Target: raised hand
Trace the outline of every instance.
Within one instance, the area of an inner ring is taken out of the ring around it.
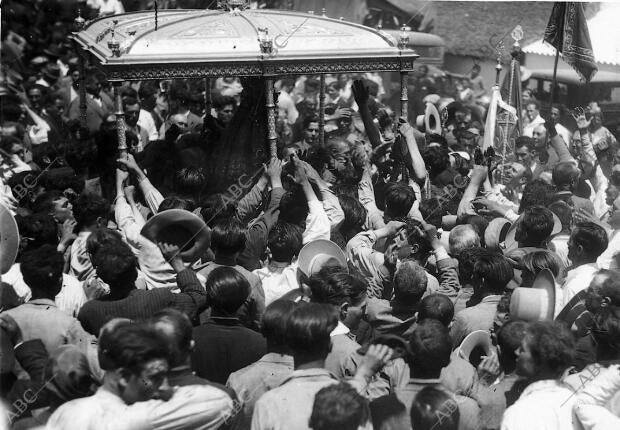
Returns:
[[[370,95],[368,87],[363,80],[355,80],[352,85],[352,90],[355,100],[358,105],[362,105],[367,104]]]

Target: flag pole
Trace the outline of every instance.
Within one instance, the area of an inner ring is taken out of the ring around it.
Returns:
[[[555,91],[557,76],[557,70],[559,55],[559,50],[556,48],[555,60],[554,61],[553,75],[551,85],[550,97],[549,106],[549,110],[548,114],[550,115],[553,104],[554,103]]]

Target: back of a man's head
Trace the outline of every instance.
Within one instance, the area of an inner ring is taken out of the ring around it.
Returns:
[[[418,303],[427,289],[428,278],[426,272],[420,265],[413,261],[404,261],[395,273],[393,284],[395,297],[398,302],[411,305]]]
[[[503,294],[507,285],[514,276],[514,270],[510,261],[500,252],[495,252],[490,251],[478,256],[473,265],[473,279],[481,284],[483,291],[492,294]]]
[[[170,368],[177,367],[186,364],[190,354],[192,346],[192,324],[188,316],[184,313],[178,310],[171,308],[167,308],[157,312],[153,315],[152,322],[154,326],[169,347],[170,351]]]
[[[285,222],[278,221],[269,232],[268,237],[268,247],[273,261],[280,262],[292,262],[293,258],[297,256],[302,247],[303,238],[302,237],[303,232],[299,226]]]
[[[105,220],[107,217],[109,205],[105,199],[95,194],[83,193],[79,197],[73,206],[73,213],[79,229],[86,227],[89,227],[97,223],[100,219]]]
[[[553,321],[536,321],[528,324],[526,328],[525,340],[531,356],[531,366],[526,367],[517,365],[517,373],[531,380],[552,379],[559,379],[564,372],[572,363],[574,359],[575,349],[575,340],[573,334],[563,324]]]
[[[238,271],[232,267],[221,266],[214,269],[207,278],[205,288],[213,310],[230,316],[235,314],[238,310],[247,300],[251,291],[251,287],[247,279]]]
[[[247,230],[238,218],[234,217],[230,217],[228,218],[221,218],[215,221],[212,228],[211,246],[215,253],[224,256],[232,256],[243,251],[245,247]]]
[[[390,185],[386,191],[385,198],[385,216],[391,219],[402,218],[407,216],[415,201],[415,195],[412,188],[405,184],[400,183]]]
[[[337,313],[332,306],[315,303],[302,304],[291,312],[286,323],[286,339],[287,345],[290,349],[295,360],[295,366],[312,361],[325,360],[331,348],[331,333],[336,327],[338,323],[338,317]]]
[[[47,244],[35,249],[24,253],[21,259],[21,271],[24,281],[31,289],[33,298],[44,298],[53,299],[60,291],[62,287],[63,272],[64,260],[62,254],[57,251],[55,246]]]
[[[451,300],[446,295],[435,293],[436,294],[431,294],[423,298],[418,307],[418,322],[427,319],[432,319],[440,321],[447,328],[452,321],[454,316],[454,306]]]
[[[424,319],[419,323],[414,331],[411,335],[409,340],[411,351],[413,356],[411,370],[411,376],[416,378],[427,379],[431,379],[438,378],[442,369],[449,364],[452,348],[450,336],[447,327],[438,320],[430,319]]]
[[[261,332],[265,338],[269,349],[275,352],[286,350],[286,324],[289,316],[293,311],[298,306],[296,302],[280,299],[271,303],[266,308],[262,318]]]
[[[179,170],[175,174],[175,190],[177,194],[185,196],[191,196],[198,199],[206,187],[207,179],[205,171],[201,168],[190,166],[189,167],[185,167]]]
[[[514,370],[516,363],[517,356],[516,352],[520,347],[526,331],[527,323],[523,321],[516,320],[505,323],[497,333],[497,343],[500,350],[499,359],[503,371],[507,374]]]
[[[462,251],[475,247],[479,247],[481,244],[480,238],[474,227],[468,224],[455,226],[451,231],[450,229],[449,240],[450,254],[457,257]]]
[[[363,427],[369,421],[369,412],[367,402],[351,385],[345,382],[340,383],[327,386],[318,391],[315,397],[311,415],[309,421],[309,427],[313,430],[356,430]]]
[[[592,222],[587,221],[578,223],[572,231],[569,242],[572,242],[575,247],[579,249],[580,257],[581,262],[593,262],[607,249],[609,241],[607,233],[604,228],[597,224]]]
[[[554,184],[559,191],[568,191],[572,190],[577,183],[580,175],[579,169],[574,163],[570,162],[561,162],[556,165],[553,169],[552,174],[552,179]]]
[[[553,213],[548,208],[541,206],[534,206],[525,210],[517,227],[515,237],[518,242],[523,243],[527,246],[535,246],[545,241],[552,233],[554,225]]]
[[[129,289],[134,287],[137,276],[137,259],[129,247],[125,242],[119,242],[117,243],[107,243],[97,250],[92,262],[98,277],[110,286],[111,290]]]

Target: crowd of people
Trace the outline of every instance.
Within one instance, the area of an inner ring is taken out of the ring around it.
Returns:
[[[277,157],[269,158],[261,99],[252,96],[256,83],[227,76],[213,81],[207,92],[203,82],[179,80],[125,82],[121,89],[128,155],[118,156],[118,124],[111,86],[96,68],[82,68],[68,38],[77,2],[12,1],[2,15],[2,81],[0,85],[0,205],[2,282],[0,286],[0,429],[288,429],[339,430],[620,429],[620,153],[615,135],[603,126],[603,113],[596,101],[574,113],[574,124],[565,122],[565,108],[555,104],[546,117],[531,93],[524,93],[523,132],[505,159],[484,147],[484,86],[477,68],[470,76],[475,97],[439,95],[427,68],[420,67],[412,81],[412,115],[400,118],[391,107],[380,73],[326,75],[324,130],[319,125],[320,82],[317,76],[283,77],[277,83]],[[117,0],[98,0],[79,5],[85,17],[120,13]],[[251,123],[261,131],[260,138],[241,142],[238,132]],[[431,131],[423,114],[428,105],[443,113]],[[86,93],[86,119],[80,115],[81,84]],[[20,239],[15,260],[8,246]]]

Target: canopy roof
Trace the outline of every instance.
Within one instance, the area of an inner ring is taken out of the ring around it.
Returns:
[[[175,78],[193,78],[223,76],[267,76],[293,74],[333,73],[371,71],[410,71],[417,56],[411,49],[399,49],[397,41],[387,33],[360,25],[316,15],[288,11],[266,10],[223,11],[205,10],[159,10],[156,31],[154,11],[144,11],[96,19],[73,37],[76,43],[107,75],[109,80],[133,80]],[[259,29],[266,29],[273,42],[273,54],[263,54],[258,38],[265,33]],[[120,44],[120,55],[115,56],[108,44],[112,39]]]

